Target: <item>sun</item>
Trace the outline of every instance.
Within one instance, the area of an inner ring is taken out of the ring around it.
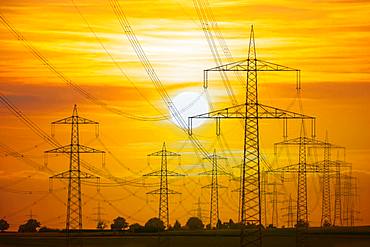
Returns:
[[[207,100],[204,94],[195,92],[187,91],[189,92],[182,92],[178,94],[174,97],[172,101],[176,108],[180,113],[183,119],[188,123],[188,117],[198,115],[209,111],[209,105]],[[196,128],[201,126],[207,119],[194,119],[192,124],[192,128]],[[173,113],[171,113],[172,117],[172,121],[178,126],[182,127],[175,119]]]

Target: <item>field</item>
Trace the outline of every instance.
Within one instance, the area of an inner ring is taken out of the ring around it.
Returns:
[[[225,246],[230,247],[239,246],[239,230],[221,230],[217,231],[190,231],[168,232],[159,234],[147,233],[137,233],[115,232],[108,231],[104,232],[96,232],[92,231],[77,233],[71,233],[68,238],[65,233],[0,233],[0,247],[39,246],[65,247],[67,246],[102,247],[116,247],[120,246],[135,247],[173,246],[180,247],[204,247],[208,246],[212,247]],[[350,228],[337,228],[324,231],[319,229],[311,229],[305,234],[306,246],[319,247],[370,247],[370,228],[366,227]],[[264,232],[264,246],[269,247],[280,247],[295,246],[295,229],[274,229]]]

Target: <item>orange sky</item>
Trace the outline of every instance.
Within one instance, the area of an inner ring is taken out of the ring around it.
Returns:
[[[369,49],[370,35],[369,16],[370,4],[365,1],[346,0],[332,1],[231,1],[209,0],[223,35],[235,59],[240,60],[246,57],[250,25],[254,24],[258,58],[302,70],[302,95],[305,113],[317,117],[318,138],[324,138],[326,130],[332,142],[347,148],[347,161],[352,163],[358,177],[360,224],[370,224],[369,202],[367,197],[370,186],[367,162],[370,158],[370,114],[368,110],[370,101],[370,66]],[[209,164],[200,165],[201,159],[196,155],[186,136],[170,121],[139,121],[119,116],[90,102],[68,86],[31,54],[29,50],[7,30],[4,25],[0,25],[0,91],[47,133],[50,122],[71,115],[73,104],[78,104],[80,115],[101,122],[101,140],[116,157],[106,156],[106,167],[114,176],[135,178],[142,182],[142,175],[160,167],[157,159],[151,160],[148,166],[146,154],[159,150],[165,140],[169,150],[182,153],[181,166],[175,159],[170,164],[170,169],[186,174],[186,178],[172,179],[170,187],[183,193],[171,199],[171,222],[178,218],[184,224],[194,208],[199,195],[205,204],[209,199],[209,190],[199,188],[209,182],[208,177],[193,176],[208,168]],[[99,99],[130,115],[158,116],[158,111],[168,115],[168,110],[149,79],[121,28],[108,0],[83,0],[65,1],[8,0],[0,2],[0,12],[34,47],[68,78]],[[216,66],[191,0],[157,0],[121,1],[122,7],[145,52],[170,96],[174,97],[182,92],[202,93],[203,69]],[[0,204],[0,216],[5,216],[14,229],[26,219],[31,210],[42,223],[51,227],[64,227],[66,190],[63,183],[54,182],[55,195],[47,194],[49,173],[36,171],[28,164],[0,153],[0,196],[7,204]],[[146,192],[155,189],[127,186],[101,188],[106,201],[102,203],[105,218],[109,221],[118,215],[131,216],[129,222],[145,222],[148,218],[157,214],[157,197],[146,196]],[[43,164],[43,151],[53,148],[33,133],[1,104],[0,111],[0,143],[7,145],[38,163]],[[230,159],[223,166],[237,176],[238,170],[234,168],[241,156],[241,129],[239,124],[231,120],[223,125],[223,140],[217,139],[214,132],[214,124],[211,120],[195,130],[207,150],[221,149],[227,144],[234,154],[222,153]],[[261,102],[283,108],[297,109],[294,73],[274,74],[261,73],[259,77]],[[221,181],[229,188],[221,192],[220,213],[222,220],[237,219],[237,194],[230,191],[238,186],[237,182],[222,177]],[[266,159],[273,162],[273,143],[281,140],[281,122],[262,122],[261,143]],[[215,108],[232,105],[217,74],[212,74],[209,91],[211,101]],[[93,227],[98,197],[92,186],[85,186],[84,226]],[[82,136],[82,143],[104,150],[100,141],[96,139],[92,127],[85,127]],[[320,198],[313,196],[309,203],[312,226],[320,223]],[[49,167],[57,173],[67,169],[68,160],[58,157],[49,159]],[[69,129],[57,126],[56,137],[61,143],[68,143]],[[319,178],[316,174],[310,181],[309,194],[319,195]],[[234,79],[233,84],[238,99],[242,102],[243,90]],[[83,158],[100,168],[100,156],[84,157]],[[299,135],[296,123],[291,125],[290,138]],[[289,182],[285,189],[295,197],[294,183]],[[86,21],[90,24],[101,44],[88,27]],[[203,205],[206,218],[209,206]],[[44,195],[48,196],[37,203],[33,203]],[[30,195],[25,190],[37,191]],[[283,224],[282,216],[279,225]]]

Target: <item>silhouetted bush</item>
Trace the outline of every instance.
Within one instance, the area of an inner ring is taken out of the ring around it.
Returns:
[[[103,221],[98,221],[96,227],[96,228],[100,230],[104,230],[107,226],[107,224]]]
[[[36,221],[38,220],[33,219],[29,219],[26,223],[19,226],[18,232],[37,232],[37,231],[40,226],[40,222]]]
[[[144,232],[144,226],[141,225],[137,223],[133,223],[135,224],[130,225],[128,230],[131,232],[136,232],[134,233],[140,232]]]
[[[301,220],[298,221],[295,225],[295,227],[308,227],[309,226],[308,222],[305,222],[305,221],[301,219]]]
[[[0,231],[3,232],[7,230],[8,228],[9,230],[9,225],[7,221],[3,219],[0,219]]]
[[[187,229],[194,230],[199,230],[204,229],[204,225],[202,221],[197,217],[190,217],[187,222],[186,225]]]
[[[111,224],[111,229],[114,230],[124,230],[128,227],[128,223],[127,223],[125,218],[121,217],[117,217],[117,218],[113,220],[113,224]]]
[[[158,218],[154,217],[154,218],[149,219],[146,223],[144,227],[145,227],[145,232],[159,232],[164,231],[165,227],[163,221]]]
[[[177,231],[181,230],[181,225],[179,221],[177,220],[176,220],[173,227],[173,230]]]
[[[216,224],[216,229],[224,229],[225,228],[220,219],[219,218]]]
[[[59,232],[59,230],[57,229],[47,228],[49,227],[44,226],[42,227],[37,231],[42,232]]]

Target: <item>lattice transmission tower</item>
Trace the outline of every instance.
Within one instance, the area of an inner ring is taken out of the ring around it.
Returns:
[[[287,212],[281,216],[286,217],[286,223],[288,228],[293,228],[295,223],[294,219],[295,207],[293,205],[293,200],[290,193],[289,198],[287,201],[285,201],[287,204],[287,206],[281,209]]]
[[[219,167],[218,160],[223,160],[227,159],[216,154],[216,150],[214,150],[214,153],[203,159],[212,160],[212,167],[211,171],[208,171],[200,173],[200,175],[210,175],[211,177],[211,184],[201,187],[204,188],[209,188],[210,190],[210,208],[209,215],[210,223],[210,228],[214,227],[217,223],[220,218],[219,215],[219,188],[226,188],[226,187],[219,184],[218,178],[220,174],[218,167]]]
[[[321,226],[327,226],[331,224],[330,209],[330,182],[329,178],[332,171],[330,168],[337,166],[340,161],[330,161],[330,154],[332,148],[344,148],[332,144],[327,141],[321,141],[314,138],[310,138],[306,137],[304,123],[302,122],[300,137],[287,140],[277,143],[275,143],[275,148],[281,145],[286,146],[298,146],[298,164],[291,165],[278,168],[270,172],[293,173],[297,174],[297,187],[296,226],[297,230],[296,241],[296,246],[305,246],[305,242],[304,233],[308,227],[309,221],[307,191],[307,173],[319,173],[323,174],[323,180],[322,187],[323,192],[322,197],[322,216],[328,216],[325,218],[322,217],[322,224],[328,222]],[[308,149],[311,148],[324,148],[324,159],[321,161],[309,164],[307,163]]]
[[[261,203],[260,152],[259,129],[259,119],[281,119],[286,121],[288,119],[315,119],[312,117],[260,104],[258,100],[258,93],[257,72],[262,71],[295,71],[297,74],[297,89],[299,89],[299,70],[257,59],[253,27],[252,25],[249,42],[248,58],[244,60],[215,67],[204,71],[205,76],[204,87],[208,88],[208,72],[217,71],[238,71],[247,73],[247,79],[245,91],[245,103],[243,104],[222,109],[195,116],[189,118],[189,134],[192,135],[192,121],[199,118],[212,119],[216,119],[216,134],[220,135],[220,119],[244,119],[243,148],[243,161],[240,192],[241,202],[241,216],[242,230],[240,242],[241,246],[262,246]],[[247,231],[245,225],[249,225]]]
[[[328,135],[326,135],[326,137],[324,147],[324,157],[323,164],[322,185],[322,211],[321,222],[321,226],[331,226],[332,224],[331,207],[331,203],[330,182],[330,170],[331,154],[331,150],[332,146],[331,145],[328,141]]]
[[[99,199],[97,203],[96,212],[93,214],[97,217],[94,219],[96,223],[96,228],[99,229],[104,229],[106,226],[106,222],[103,217],[103,216],[107,214],[103,212],[102,211],[101,201]]]
[[[342,208],[342,196],[343,198],[342,191],[341,172],[341,166],[339,163],[336,165],[335,174],[335,185],[334,208],[334,215],[333,224],[334,226],[343,225]]]
[[[70,144],[50,150],[44,152],[47,154],[50,153],[65,154],[69,154],[69,170],[52,176],[51,175],[50,180],[59,179],[68,180],[68,194],[67,205],[66,228],[67,231],[72,230],[82,230],[82,203],[81,180],[88,180],[93,179],[97,180],[97,184],[99,184],[99,177],[93,175],[85,172],[81,171],[81,163],[80,154],[85,153],[99,153],[103,154],[106,152],[79,144],[80,140],[79,125],[83,125],[88,124],[97,125],[100,123],[78,116],[77,105],[74,105],[72,116],[52,122],[52,125],[60,124],[67,125],[71,125],[71,131]]]
[[[169,201],[168,199],[170,194],[180,194],[182,193],[169,189],[168,184],[168,176],[185,176],[181,174],[168,170],[168,157],[180,157],[180,154],[166,150],[166,145],[164,142],[161,150],[147,155],[150,157],[152,156],[155,157],[161,157],[161,167],[159,171],[155,171],[142,176],[151,176],[160,177],[160,188],[146,193],[152,195],[159,194],[159,210],[158,208],[159,215],[159,219],[162,220],[166,227],[169,227]]]
[[[272,207],[271,222],[274,227],[278,227],[279,225],[279,217],[278,204],[284,202],[279,199],[279,195],[283,195],[284,193],[279,192],[278,188],[279,187],[277,186],[282,184],[278,184],[276,181],[268,185],[273,185],[273,189],[270,193],[272,197],[271,201]]]
[[[208,205],[208,203],[205,203],[201,202],[201,198],[199,196],[198,199],[196,203],[193,204],[196,206],[192,211],[196,216],[197,217],[203,222],[203,212],[207,212],[207,211],[202,209],[202,205]]]

